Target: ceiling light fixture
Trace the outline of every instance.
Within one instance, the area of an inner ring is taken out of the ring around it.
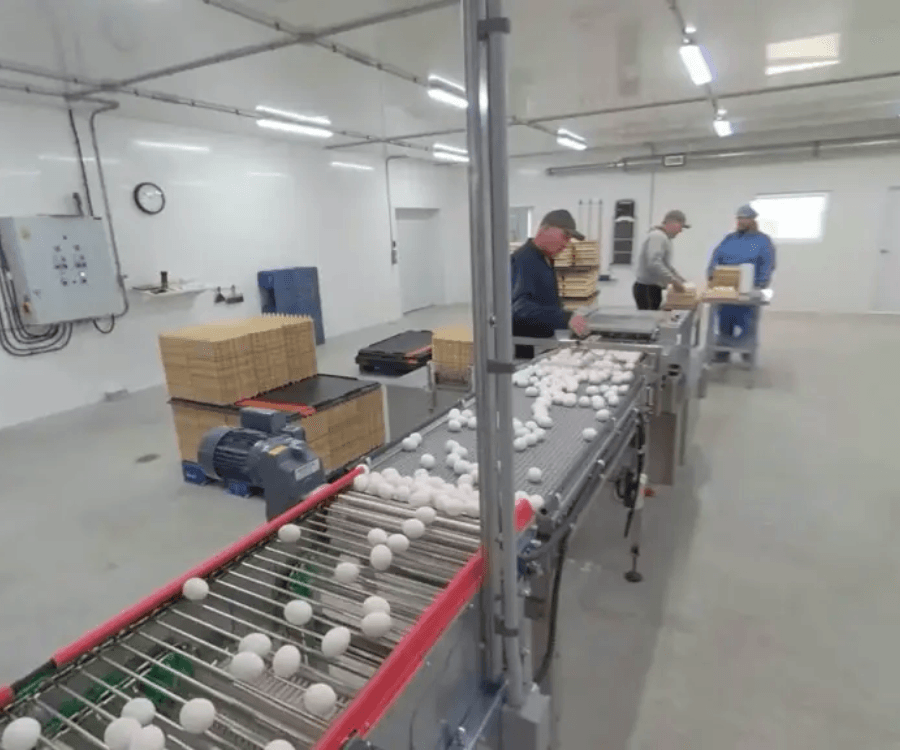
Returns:
[[[468,153],[466,149],[461,148],[439,143],[435,143],[433,147],[432,154],[435,159],[442,161],[457,163],[469,163]]]
[[[210,147],[197,145],[139,140],[133,142],[139,146],[145,148],[191,152],[207,153],[211,151]]]
[[[586,149],[587,145],[585,139],[571,131],[561,128],[557,130],[557,144],[570,149],[582,151]]]
[[[715,119],[713,123],[714,129],[718,137],[727,137],[733,135],[733,128],[730,121],[720,116]]]
[[[698,86],[709,84],[712,80],[712,74],[703,51],[700,46],[692,42],[687,42],[680,47],[679,52],[683,63],[693,83]]]
[[[321,125],[326,126],[331,125],[330,118],[323,116],[311,116],[261,105],[257,105],[255,109],[259,112],[314,125]]]
[[[696,26],[692,24],[687,24],[684,28],[684,34],[689,35],[696,34],[697,30]]]
[[[334,134],[332,131],[321,127],[317,127],[286,122],[278,120],[261,119],[256,121],[258,126],[262,128],[318,138],[331,138]]]
[[[369,165],[355,163],[336,161],[332,161],[330,166],[337,168],[361,171],[374,171],[374,167]]]
[[[460,109],[465,109],[469,106],[465,88],[454,82],[436,75],[429,75],[428,80],[428,94],[430,98],[441,103]]]

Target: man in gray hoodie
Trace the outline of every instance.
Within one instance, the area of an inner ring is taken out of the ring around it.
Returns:
[[[678,292],[684,290],[684,278],[672,267],[672,240],[684,229],[690,227],[683,212],[679,210],[671,210],[666,214],[662,223],[652,228],[643,242],[638,258],[635,274],[635,283],[633,287],[633,294],[638,310],[658,310],[661,305],[663,290],[671,283]]]

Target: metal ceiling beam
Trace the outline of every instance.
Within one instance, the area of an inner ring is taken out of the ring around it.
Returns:
[[[253,45],[248,45],[190,61],[162,68],[125,79],[110,82],[72,94],[71,98],[75,100],[98,93],[109,92],[136,84],[171,76],[235,60],[300,44],[311,44],[324,38],[373,25],[409,17],[441,8],[457,4],[459,0],[430,0],[430,2],[389,11],[318,29],[305,30],[282,39]]]

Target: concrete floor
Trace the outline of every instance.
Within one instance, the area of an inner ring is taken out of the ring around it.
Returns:
[[[620,575],[628,562],[621,539],[623,512],[605,495],[594,504],[572,544],[563,589],[561,706],[563,715],[562,748],[616,750],[900,747],[900,651],[894,641],[900,609],[894,586],[900,572],[900,493],[891,436],[898,416],[888,384],[900,367],[900,318],[795,316],[768,314],[765,321],[762,370],[752,391],[738,371],[711,385],[679,483],[656,498],[646,514],[642,585],[627,585]],[[16,678],[45,660],[50,652],[255,526],[264,517],[261,502],[181,483],[172,431],[161,388],[0,432],[0,468],[4,481],[4,519],[0,527],[0,684]],[[352,357],[360,346],[403,329],[454,322],[466,314],[462,307],[420,312],[401,322],[329,342],[319,350],[320,371],[355,375]],[[156,453],[160,459],[138,464],[140,456]]]

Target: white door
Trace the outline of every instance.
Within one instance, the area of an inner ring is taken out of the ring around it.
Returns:
[[[891,188],[888,193],[887,208],[884,226],[884,234],[877,259],[876,274],[876,290],[875,309],[879,311],[892,312],[900,312],[900,188]]]
[[[438,230],[438,211],[434,209],[417,209],[397,208],[396,215],[398,261],[400,274],[402,312],[404,313],[438,304],[443,302],[443,267],[440,254],[440,236]]]

